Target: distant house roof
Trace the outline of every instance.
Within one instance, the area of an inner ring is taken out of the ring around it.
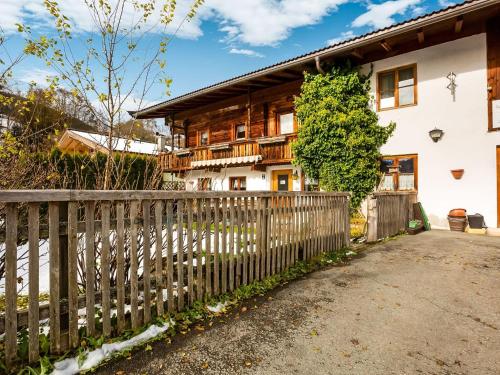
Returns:
[[[79,131],[68,129],[63,134],[58,143],[59,149],[71,151],[80,151],[86,149],[90,149],[96,151],[107,152],[108,148],[108,136],[103,134],[94,133]],[[112,141],[113,145],[113,150],[119,152],[124,152],[138,154],[156,155],[158,153],[157,148],[157,144],[138,140],[135,140],[118,137],[114,137]]]
[[[216,102],[246,93],[250,87],[260,88],[276,84],[281,79],[298,79],[302,77],[301,70],[307,65],[314,65],[317,59],[330,59],[345,55],[356,53],[359,49],[379,44],[404,34],[412,33],[411,39],[417,39],[416,31],[421,31],[441,22],[446,22],[454,18],[500,5],[500,0],[469,0],[384,28],[307,53],[215,84],[211,85],[143,109],[138,111],[128,111],[131,115],[137,118],[158,118]],[[443,30],[431,30],[436,34],[440,34]],[[474,22],[473,18],[469,21]]]

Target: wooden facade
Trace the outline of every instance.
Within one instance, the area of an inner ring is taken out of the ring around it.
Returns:
[[[294,96],[298,95],[302,81],[294,79],[292,82],[282,83],[270,88],[257,89],[231,99],[176,114],[174,120],[174,132],[183,136],[185,140],[186,148],[172,152],[160,154],[159,159],[164,171],[182,172],[194,168],[190,165],[194,161],[221,159],[230,159],[254,156],[260,156],[261,160],[257,163],[253,162],[237,161],[238,165],[257,164],[255,165],[285,164],[290,163],[292,159],[291,144],[296,137],[297,123],[294,115],[293,131],[283,135],[280,128],[280,115],[294,112]],[[232,165],[230,160],[221,161],[225,165]]]

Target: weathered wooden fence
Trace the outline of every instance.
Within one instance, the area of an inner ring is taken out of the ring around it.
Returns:
[[[409,220],[413,218],[413,205],[417,200],[417,192],[378,192],[371,195],[368,199],[368,232],[367,241],[371,242],[391,236],[396,235],[406,230]]]
[[[0,222],[4,224],[6,310],[0,321],[0,333],[4,333],[5,360],[10,366],[17,361],[18,331],[27,328],[29,343],[29,361],[38,360],[40,322],[49,318],[50,353],[58,353],[79,345],[81,335],[110,337],[149,322],[156,315],[179,311],[199,300],[226,292],[282,271],[299,260],[307,260],[323,252],[339,249],[349,245],[349,196],[345,193],[200,192],[135,191],[4,191],[0,192],[0,205],[6,206]],[[29,310],[17,309],[17,254],[20,246],[29,246]],[[50,300],[42,305],[39,300],[39,246],[41,237],[47,238],[50,269]]]

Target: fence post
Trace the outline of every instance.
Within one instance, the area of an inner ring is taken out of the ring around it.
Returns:
[[[374,195],[370,195],[367,199],[368,206],[367,213],[367,221],[368,225],[367,242],[373,242],[377,241],[378,237],[378,217],[377,200]]]
[[[416,192],[414,193],[409,194],[408,201],[408,218],[409,220],[413,220],[414,218],[414,214],[413,205],[418,202],[418,197]]]

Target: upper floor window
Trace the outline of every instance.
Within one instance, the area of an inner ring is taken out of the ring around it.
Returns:
[[[378,110],[390,109],[395,108],[413,105],[417,104],[417,84],[416,65],[412,65],[378,73],[378,88],[377,92]]]
[[[418,184],[418,155],[405,155],[399,156],[383,157],[381,164],[382,180],[379,189],[385,191],[398,191],[417,190]]]
[[[237,140],[244,139],[246,138],[246,128],[245,124],[239,124],[235,126],[235,137],[233,137]]]
[[[200,146],[204,146],[208,145],[209,141],[209,131],[207,130],[203,130],[201,131],[200,131],[198,136],[199,138],[198,145]]]
[[[294,133],[294,116],[293,112],[288,112],[286,113],[282,113],[278,114],[278,124],[279,134],[289,134]]]

